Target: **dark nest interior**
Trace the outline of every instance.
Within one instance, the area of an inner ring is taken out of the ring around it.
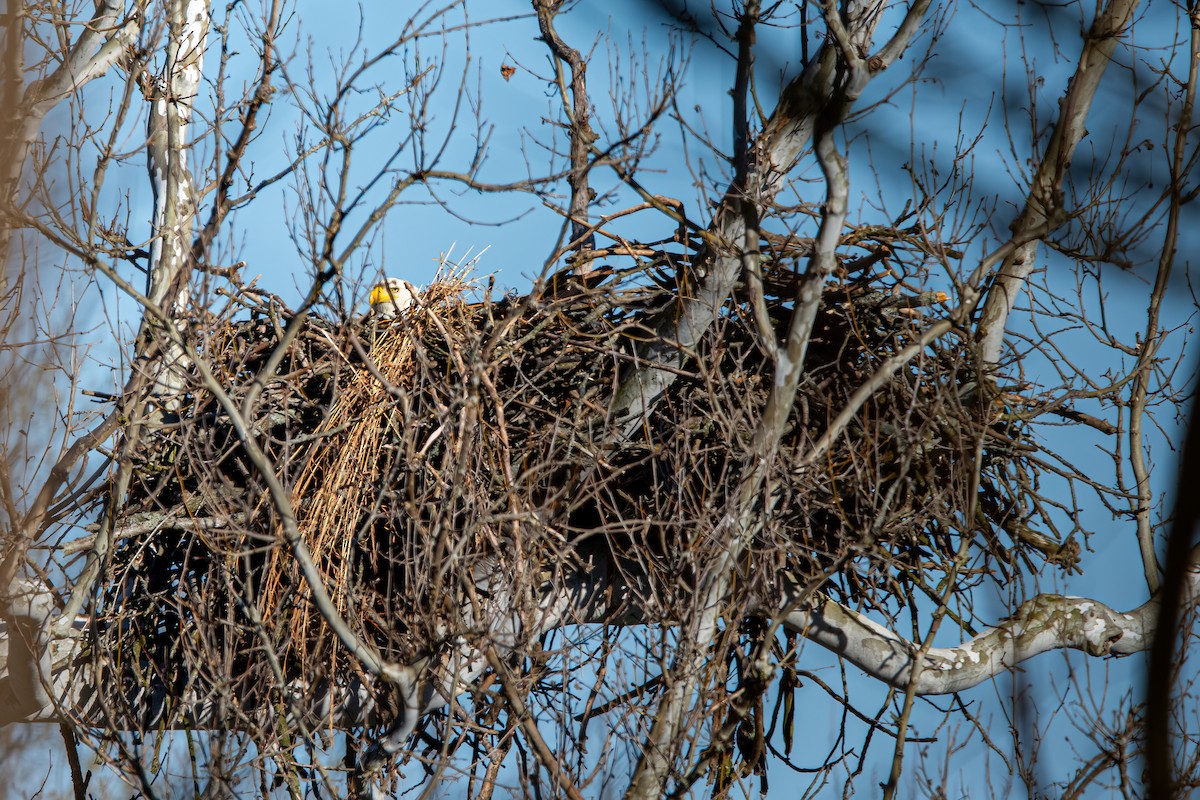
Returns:
[[[460,634],[464,584],[483,569],[511,576],[515,592],[536,593],[576,559],[583,543],[618,554],[617,562],[642,573],[662,609],[686,616],[694,578],[713,551],[712,533],[732,500],[774,376],[746,295],[735,294],[642,424],[610,418],[612,392],[680,290],[650,272],[602,270],[586,278],[558,278],[536,295],[496,297],[459,275],[436,282],[395,322],[308,317],[280,357],[276,350],[293,316],[277,303],[242,299],[251,308],[200,331],[196,345],[234,405],[249,409],[247,423],[290,498],[298,527],[339,610],[354,630],[390,659],[409,664]],[[984,397],[965,340],[951,332],[920,352],[876,390],[839,437],[810,465],[804,460],[851,395],[925,326],[944,298],[918,291],[877,265],[826,285],[797,400],[763,493],[761,530],[739,567],[738,596],[770,599],[782,574],[802,582],[829,572],[821,592],[893,619],[913,597],[935,595],[965,536],[971,541],[969,562],[960,565],[961,586],[1039,568],[1047,559],[1070,567],[1075,544],[1032,534],[1029,522],[1044,511],[1032,436],[1000,395]],[[283,534],[281,513],[212,388],[195,375],[178,418],[144,438],[116,528],[131,531],[112,547],[110,580],[96,601],[98,650],[121,662],[126,684],[146,669],[180,692],[215,692],[247,700],[302,676],[310,682],[355,668],[315,608]],[[783,339],[802,267],[785,261],[765,266],[765,302],[775,334]],[[971,609],[956,606],[951,615],[969,629]]]

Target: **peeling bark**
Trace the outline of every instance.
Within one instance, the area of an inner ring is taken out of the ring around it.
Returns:
[[[188,159],[193,104],[200,87],[209,25],[209,0],[172,0],[169,10],[165,74],[149,79],[148,169],[155,204],[146,296],[181,327],[188,312],[192,243],[198,202]],[[156,320],[147,318],[139,337],[142,347],[154,336],[162,341],[162,356],[157,365],[153,392],[164,410],[176,409],[189,361],[171,338],[155,332]]]

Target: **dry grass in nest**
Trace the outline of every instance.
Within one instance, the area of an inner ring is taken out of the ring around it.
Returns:
[[[379,455],[399,438],[396,427],[402,424],[393,401],[396,393],[411,390],[417,373],[414,342],[422,340],[430,328],[452,335],[471,320],[465,295],[473,286],[466,273],[458,271],[435,282],[419,294],[416,303],[395,320],[369,323],[371,367],[351,369],[324,421],[314,433],[324,444],[307,462],[294,483],[291,499],[300,533],[327,585],[336,589],[349,587],[364,509],[376,504],[385,475]],[[265,619],[286,619],[301,662],[307,660],[309,642],[323,624],[319,612],[309,604],[309,594],[288,548],[273,548],[263,579],[259,610]],[[353,593],[335,590],[331,595],[337,611],[345,616]],[[284,584],[300,586],[297,600],[285,602]]]

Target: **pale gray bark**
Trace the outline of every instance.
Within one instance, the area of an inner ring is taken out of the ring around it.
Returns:
[[[919,696],[941,695],[970,689],[992,679],[1034,656],[1061,649],[1079,650],[1093,656],[1128,655],[1148,649],[1153,638],[1158,602],[1155,598],[1128,612],[1119,612],[1096,600],[1044,593],[1019,606],[1013,616],[954,648],[930,648],[923,657],[914,693]],[[899,689],[905,689],[912,675],[919,646],[845,606],[827,600],[787,614],[785,626],[842,657],[868,675]],[[1190,602],[1196,602],[1195,580],[1190,588]]]
[[[1137,0],[1110,0],[1097,14],[1085,39],[1075,72],[1060,105],[1060,115],[1031,183],[1023,211],[1011,225],[1013,241],[1025,241],[1002,264],[988,293],[978,325],[981,356],[984,363],[995,365],[1001,360],[1006,324],[1028,277],[1036,267],[1040,240],[1066,220],[1061,185],[1079,143],[1086,132],[1085,124],[1101,81],[1116,48],[1131,21],[1138,4]],[[1038,232],[1036,238],[1029,237],[1034,230]]]
[[[610,409],[615,416],[630,416],[634,426],[677,377],[676,368],[685,360],[714,320],[742,274],[743,256],[740,247],[746,236],[746,220],[740,209],[740,197],[750,198],[762,207],[768,205],[783,189],[785,177],[812,141],[814,131],[824,114],[832,121],[840,120],[871,77],[893,64],[907,49],[930,6],[931,0],[913,1],[899,27],[882,49],[862,62],[852,80],[843,83],[837,72],[841,53],[868,53],[884,3],[874,0],[857,0],[848,4],[842,42],[826,41],[804,71],[783,89],[778,105],[750,151],[745,186],[731,186],[707,231],[706,246],[694,265],[698,283],[692,296],[680,295],[665,307],[652,326],[656,336],[635,352],[638,363],[623,376]]]
[[[194,102],[200,87],[209,27],[209,0],[170,0],[165,73],[150,83],[147,154],[149,171],[154,200],[154,215],[146,293],[151,303],[165,311],[177,328],[184,326],[189,302],[188,283],[198,200],[188,160]],[[154,393],[163,409],[176,409],[189,362],[173,338],[155,333],[156,320],[146,318],[150,325],[139,338],[158,335],[163,355],[157,360]]]

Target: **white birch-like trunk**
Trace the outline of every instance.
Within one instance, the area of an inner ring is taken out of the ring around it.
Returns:
[[[164,73],[155,79],[149,93],[148,146],[148,168],[154,199],[154,217],[146,295],[181,329],[186,323],[197,199],[188,160],[194,102],[200,87],[210,19],[210,0],[170,0],[168,12],[168,37]],[[169,337],[159,335],[158,340],[161,351],[156,361],[154,394],[162,412],[178,410],[188,360],[180,347]],[[154,323],[148,316],[142,330],[153,336]]]

